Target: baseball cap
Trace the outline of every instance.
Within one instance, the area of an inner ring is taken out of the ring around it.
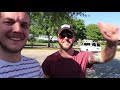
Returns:
[[[74,34],[75,34],[74,30],[72,26],[67,24],[63,24],[65,25],[61,25],[58,30],[57,33],[58,34],[59,34],[64,30],[68,30],[72,32]]]

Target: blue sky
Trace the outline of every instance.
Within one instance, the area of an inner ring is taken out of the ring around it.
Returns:
[[[84,12],[88,15],[90,15],[90,17],[82,17],[84,16],[78,17],[81,19],[85,21],[85,25],[92,24],[98,24],[96,23],[101,22],[108,23],[118,25],[120,28],[120,12]]]

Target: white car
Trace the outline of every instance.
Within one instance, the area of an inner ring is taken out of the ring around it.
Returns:
[[[101,47],[99,43],[97,42],[83,42],[81,46],[80,45],[80,50],[83,51],[98,52],[100,52],[101,51]]]

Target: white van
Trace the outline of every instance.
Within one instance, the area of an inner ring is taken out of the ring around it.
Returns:
[[[96,52],[100,52],[101,50],[101,45],[97,42],[83,42],[80,47],[80,50],[83,51],[87,51]]]

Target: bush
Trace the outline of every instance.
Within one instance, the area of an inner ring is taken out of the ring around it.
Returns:
[[[46,40],[38,40],[39,43],[48,43],[48,41]]]
[[[107,43],[104,41],[99,41],[100,45],[105,45]]]
[[[48,41],[46,40],[39,40],[36,42],[43,43],[48,43]],[[51,41],[51,43],[56,43],[58,41]]]

